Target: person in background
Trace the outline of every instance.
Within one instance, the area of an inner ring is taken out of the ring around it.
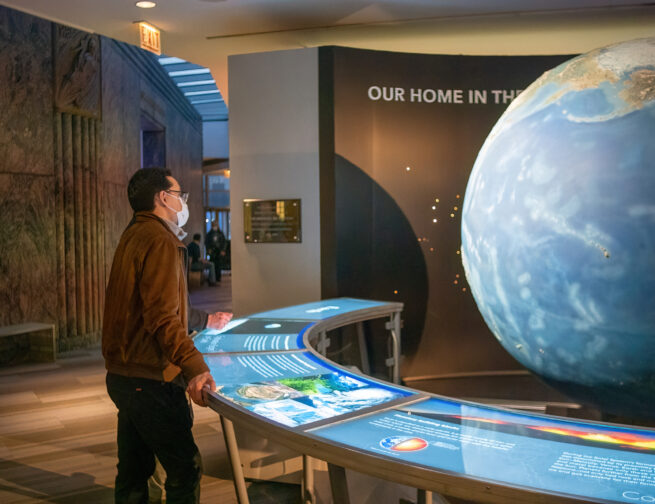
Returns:
[[[225,235],[219,228],[218,221],[213,220],[211,230],[207,233],[205,241],[206,250],[215,266],[216,278],[217,283],[221,281],[222,266],[224,258],[226,254],[226,247],[227,241]]]
[[[190,267],[190,271],[201,271],[208,270],[208,284],[212,287],[217,285],[215,269],[215,265],[213,262],[206,260],[201,251],[201,246],[200,242],[201,238],[201,234],[197,233],[193,235],[193,241],[187,245],[188,254],[191,262]]]
[[[215,383],[202,356],[189,336],[190,326],[186,276],[187,250],[179,239],[184,233],[181,228],[188,218],[187,195],[169,172],[158,168],[138,170],[128,183],[128,199],[136,215],[122,235],[114,256],[106,294],[102,339],[102,350],[107,370],[106,384],[109,395],[118,408],[118,469],[114,494],[116,503],[142,503],[148,500],[148,479],[155,469],[155,455],[160,461],[167,474],[165,485],[168,503],[198,503],[202,470],[200,455],[191,433],[192,412],[184,390],[197,405],[206,406],[203,391],[215,389]],[[222,327],[230,320],[231,314],[203,314],[199,312],[198,325]]]

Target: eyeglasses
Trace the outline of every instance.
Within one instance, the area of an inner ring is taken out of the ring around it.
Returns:
[[[187,192],[172,190],[168,190],[164,192],[171,193],[177,193],[178,196],[182,202],[186,203],[188,199],[189,193]]]

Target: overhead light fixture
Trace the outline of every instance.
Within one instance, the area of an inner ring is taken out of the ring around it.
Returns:
[[[195,69],[176,71],[168,72],[170,77],[180,77],[194,75],[206,74],[210,74],[210,70],[207,68],[198,68],[200,69]]]
[[[178,88],[179,87],[188,87],[206,85],[211,85],[216,83],[214,79],[211,79],[207,80],[203,80],[184,82],[177,83]]]
[[[225,99],[220,98],[218,99],[196,100],[189,102],[193,105],[205,104],[218,103],[223,103]]]
[[[186,96],[193,96],[202,95],[217,94],[220,92],[217,88],[213,90],[198,91],[194,91],[184,92],[185,97]]]
[[[188,63],[187,61],[180,58],[174,57],[160,57],[158,60],[159,64],[163,66],[175,64],[183,64]]]
[[[137,1],[135,5],[140,8],[147,9],[155,7],[157,5],[156,2],[150,1]]]

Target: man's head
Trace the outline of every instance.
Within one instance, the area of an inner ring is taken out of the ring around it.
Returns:
[[[218,222],[217,220],[213,220],[212,223],[212,229],[217,231],[219,228]]]
[[[197,233],[193,235],[193,241],[198,242],[200,242],[201,238],[201,234]]]
[[[183,226],[178,220],[178,212],[183,212],[188,194],[180,191],[180,186],[176,179],[171,176],[170,171],[159,168],[145,168],[137,171],[128,182],[128,198],[133,211],[150,211],[159,217]]]

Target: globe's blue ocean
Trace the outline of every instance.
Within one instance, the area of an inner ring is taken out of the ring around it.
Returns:
[[[639,418],[655,418],[655,39],[642,39],[597,50],[565,63],[547,73],[519,96],[497,123],[480,152],[467,186],[462,218],[462,255],[467,278],[481,313],[497,339],[520,363],[573,397],[595,405],[608,412]]]

